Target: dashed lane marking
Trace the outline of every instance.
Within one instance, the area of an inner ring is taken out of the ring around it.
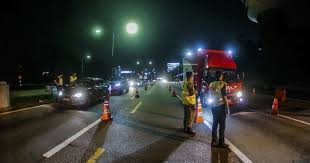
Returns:
[[[289,119],[293,121],[297,122],[310,126],[310,123],[308,122],[307,122],[293,118],[283,115],[279,114],[277,115],[283,118]]]
[[[97,148],[97,150],[95,152],[90,158],[87,162],[88,163],[96,163],[97,161],[100,157],[105,151],[105,149],[103,148]]]
[[[143,102],[139,102],[135,108],[130,112],[132,114],[136,112],[139,107],[140,107]]]
[[[5,115],[12,114],[13,113],[25,111],[38,108],[43,107],[50,107],[50,105],[49,105],[43,104],[45,105],[41,105],[25,108],[12,111],[4,112],[5,113],[0,113],[0,116]]]
[[[133,100],[135,97],[136,96],[133,96],[129,99]]]
[[[49,158],[62,149],[68,145],[76,139],[82,135],[90,129],[96,125],[101,122],[101,118],[100,118],[88,126],[78,132],[74,135],[67,139],[63,142],[52,149],[44,154],[43,153],[43,157],[48,158]]]
[[[231,150],[232,151],[245,163],[254,163],[244,154],[234,145],[226,138],[225,137],[225,141],[229,144],[229,147]],[[204,119],[204,123],[211,131],[212,129],[212,127],[210,123],[205,120]],[[182,101],[182,100],[178,95],[177,97]]]

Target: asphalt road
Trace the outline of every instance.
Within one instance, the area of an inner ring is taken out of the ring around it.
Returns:
[[[235,110],[233,114],[227,119],[227,127],[226,138],[237,148],[225,149],[210,148],[211,134],[210,130],[206,124],[211,123],[212,119],[208,108],[204,108],[204,117],[207,123],[195,124],[194,128],[197,132],[197,136],[191,136],[182,132],[183,108],[179,99],[171,96],[166,84],[158,83],[146,91],[140,87],[140,99],[133,98],[135,92],[132,88],[128,94],[120,96],[113,96],[110,101],[113,121],[107,122],[99,122],[102,104],[82,109],[76,109],[55,104],[42,106],[10,114],[0,115],[0,163],[23,162],[66,162],[70,163],[81,162],[186,162],[232,162],[241,162],[240,152],[253,162],[292,162],[292,160],[303,160],[310,159],[310,130],[309,126],[282,118],[268,115],[260,112],[256,112],[245,106]]]

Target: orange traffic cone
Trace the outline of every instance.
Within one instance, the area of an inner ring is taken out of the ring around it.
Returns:
[[[255,97],[256,95],[256,91],[254,87],[252,90],[252,97]]]
[[[139,98],[140,96],[138,90],[138,88],[136,88],[136,91],[135,98]]]
[[[278,99],[276,98],[274,98],[272,107],[272,111],[271,114],[278,114],[278,105],[279,107]]]
[[[148,88],[146,83],[145,86],[145,90],[149,89]]]
[[[171,86],[169,86],[169,91],[171,91]]]
[[[112,116],[111,115],[109,104],[109,97],[107,97],[104,102],[102,109],[102,114],[101,119],[102,121],[106,121],[113,120]]]
[[[202,112],[202,107],[201,102],[199,97],[198,100],[198,104],[197,108],[196,113],[195,123],[202,123],[204,120],[202,114],[203,110]]]
[[[172,97],[177,97],[176,94],[175,88],[174,90],[173,88]]]

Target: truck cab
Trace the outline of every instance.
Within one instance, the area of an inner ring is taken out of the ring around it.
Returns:
[[[207,95],[209,90],[209,84],[217,79],[215,77],[215,72],[219,70],[224,73],[224,80],[227,84],[227,95],[229,104],[231,105],[239,103],[243,101],[242,94],[242,80],[241,80],[237,70],[237,66],[231,55],[226,52],[222,50],[212,50],[206,49],[199,52],[195,55],[183,58],[183,74],[191,70],[194,74],[194,81],[198,91],[200,97],[203,103],[207,103],[208,99]]]

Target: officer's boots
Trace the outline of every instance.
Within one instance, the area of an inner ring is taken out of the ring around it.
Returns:
[[[197,133],[191,129],[193,128],[188,128],[187,131],[188,134],[195,135]]]
[[[224,139],[220,139],[219,142],[218,147],[221,148],[228,148],[230,146],[227,144],[225,144]]]

